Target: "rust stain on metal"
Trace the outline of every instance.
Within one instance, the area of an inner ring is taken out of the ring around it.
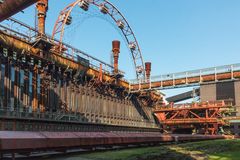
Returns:
[[[38,1],[39,0],[4,0],[2,4],[0,4],[0,22],[10,17],[18,12],[22,11],[23,10]]]

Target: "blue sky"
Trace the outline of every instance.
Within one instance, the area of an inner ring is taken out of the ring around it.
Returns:
[[[139,0],[110,0],[123,14],[127,19],[135,34],[142,50],[144,61],[152,61],[152,74],[157,75],[174,72],[210,67],[214,66],[234,63],[238,63],[240,58],[239,54],[240,50],[240,23],[239,19],[240,15],[240,0]],[[75,16],[74,22],[79,21],[79,27],[73,29],[66,35],[65,40],[68,41],[78,48],[100,59],[110,63],[111,40],[118,39],[122,41],[122,48],[120,56],[120,68],[126,72],[126,78],[129,79],[135,78],[134,70],[130,53],[125,45],[122,37],[117,30],[115,26],[104,20],[95,17],[88,19],[81,20],[81,16]],[[47,32],[51,33],[58,14],[63,8],[74,0],[50,0],[47,22]],[[20,13],[14,17],[34,26],[34,7],[30,7],[24,13]],[[170,95],[176,92],[170,91]]]

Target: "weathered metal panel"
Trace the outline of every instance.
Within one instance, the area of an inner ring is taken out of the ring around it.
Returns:
[[[0,5],[0,22],[7,18],[8,18],[16,13],[21,11],[22,10],[35,3],[36,2],[38,1],[36,0],[3,0],[5,1],[1,4]]]
[[[206,85],[201,85],[200,88],[200,95],[201,101],[213,101],[217,100],[216,91],[216,84],[208,84]]]
[[[37,150],[50,149],[63,148],[67,149],[77,147],[90,147],[110,145],[138,144],[149,143],[149,142],[158,143],[162,142],[183,141],[190,141],[212,139],[217,139],[228,138],[227,136],[215,135],[216,136],[198,135],[163,135],[159,133],[148,132],[142,133],[136,133],[118,132],[112,133],[114,132],[18,132],[2,131],[0,134],[0,150],[5,151],[10,151],[17,150],[21,151],[32,150],[30,151]]]
[[[226,82],[222,83],[217,83],[216,86],[216,96],[217,100],[219,100],[232,99],[233,101],[233,105],[235,105],[235,95],[234,82]]]
[[[41,134],[37,132],[16,132],[4,131],[0,131],[0,150],[28,150],[41,149],[46,148],[46,138]]]

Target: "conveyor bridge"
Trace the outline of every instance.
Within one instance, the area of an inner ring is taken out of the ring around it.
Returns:
[[[136,92],[144,90],[156,90],[154,89],[161,90],[168,89],[185,87],[198,86],[202,84],[216,83],[220,82],[233,81],[239,80],[240,76],[240,63],[235,64],[227,65],[226,65],[208,68],[196,70],[167,74],[156,76],[151,77],[149,81],[147,82],[143,80],[134,80],[130,81],[130,89],[132,92]]]

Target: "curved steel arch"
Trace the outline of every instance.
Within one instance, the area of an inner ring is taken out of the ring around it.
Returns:
[[[126,19],[120,11],[111,3],[106,0],[76,0],[76,1],[70,4],[65,8],[61,11],[55,24],[54,29],[52,34],[52,38],[55,38],[56,34],[60,33],[60,37],[59,52],[61,53],[63,49],[63,44],[62,44],[64,33],[65,26],[69,17],[70,17],[72,10],[79,4],[83,2],[87,2],[88,3],[97,6],[101,11],[101,7],[104,7],[105,11],[106,11],[105,14],[108,14],[115,22],[118,26],[122,32],[129,46],[129,48],[131,52],[134,63],[137,79],[145,79],[145,68],[144,63],[139,45],[135,36],[129,24]]]

